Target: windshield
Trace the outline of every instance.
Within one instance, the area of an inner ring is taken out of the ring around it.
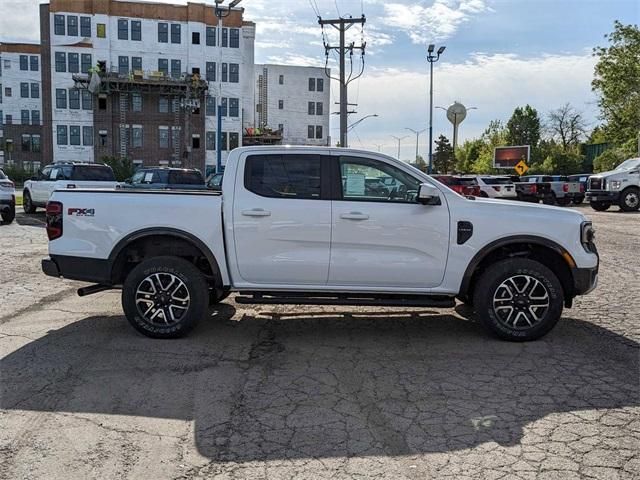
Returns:
[[[640,167],[640,158],[636,158],[632,159],[629,159],[625,161],[616,167],[615,170],[628,170],[632,169],[636,167]]]

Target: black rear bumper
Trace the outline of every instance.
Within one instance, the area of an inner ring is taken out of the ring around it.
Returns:
[[[105,285],[111,285],[111,262],[107,259],[98,259],[83,257],[79,257],[55,255],[49,257],[42,260],[42,269],[45,274],[49,276],[102,284]]]

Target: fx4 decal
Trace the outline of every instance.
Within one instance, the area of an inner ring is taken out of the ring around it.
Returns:
[[[69,208],[68,211],[68,215],[71,216],[94,216],[95,214],[95,209],[91,208]]]

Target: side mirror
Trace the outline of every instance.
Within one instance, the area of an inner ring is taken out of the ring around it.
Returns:
[[[419,187],[417,195],[417,202],[426,205],[441,205],[440,192],[437,188],[430,184],[426,183],[422,183]]]

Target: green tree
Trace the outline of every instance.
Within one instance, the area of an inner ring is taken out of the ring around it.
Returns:
[[[480,138],[482,145],[477,159],[473,162],[471,170],[475,173],[483,174],[484,173],[492,173],[496,170],[493,167],[493,160],[495,147],[499,146],[503,146],[507,144],[506,137],[506,129],[500,120],[492,120],[489,124],[487,128],[483,133]]]
[[[456,149],[455,154],[455,162],[456,160],[455,171],[462,173],[468,173],[472,171],[474,162],[476,162],[480,155],[483,145],[482,139],[473,139],[471,140],[465,140],[463,144]]]
[[[625,25],[615,20],[613,32],[604,36],[609,42],[608,46],[594,48],[593,53],[597,60],[592,88],[598,96],[598,103],[601,115],[605,123],[605,130],[607,139],[619,145],[637,138],[640,130],[640,30],[637,25]]]
[[[594,159],[594,172],[601,172],[612,170],[625,160],[634,157],[636,154],[635,149],[637,146],[635,139],[631,139],[619,147],[608,149]]]
[[[587,127],[582,113],[574,108],[569,102],[555,110],[550,111],[547,117],[546,128],[551,138],[559,144],[564,151],[573,150],[577,148],[582,140],[586,135]]]
[[[448,173],[449,169],[453,163],[453,148],[449,141],[442,133],[435,142],[436,146],[434,153],[434,157],[433,162],[435,171],[442,173]]]
[[[517,107],[506,125],[506,140],[508,145],[530,145],[532,149],[536,148],[540,139],[540,132],[541,124],[537,110],[527,104],[525,107]]]
[[[115,177],[117,181],[121,182],[129,178],[134,174],[135,170],[133,164],[130,159],[117,157],[103,156],[101,159],[101,161],[112,168],[114,172]]]

